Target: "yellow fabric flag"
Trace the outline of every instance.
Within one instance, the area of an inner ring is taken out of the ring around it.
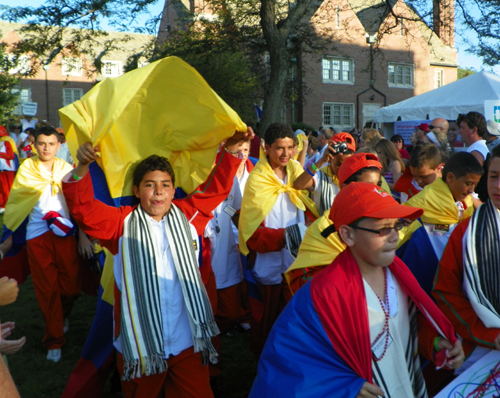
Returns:
[[[290,283],[291,272],[297,269],[328,265],[332,263],[337,256],[347,248],[340,238],[337,232],[332,233],[325,239],[320,233],[334,223],[329,219],[330,209],[329,209],[311,225],[307,229],[299,249],[297,257],[285,274],[286,280]],[[407,241],[415,230],[423,225],[416,220],[413,223],[399,231],[399,239],[397,249]]]
[[[14,231],[19,227],[37,203],[41,195],[48,185],[52,185],[52,196],[56,195],[61,189],[61,179],[74,168],[62,159],[55,158],[51,175],[39,160],[37,156],[27,159],[21,164],[14,180],[7,203],[3,221],[5,225],[9,230]]]
[[[176,184],[189,193],[205,181],[211,171],[220,142],[232,136],[236,130],[246,132],[246,126],[239,117],[210,87],[197,71],[178,57],[168,57],[115,78],[108,78],[97,85],[79,100],[59,110],[70,151],[74,159],[78,147],[87,141],[99,147],[101,158],[97,161],[105,174],[112,198],[132,195],[132,173],[137,163],[153,154],[167,157],[172,165],[176,176]]]
[[[307,139],[307,137],[305,134],[301,133],[296,136],[298,141],[297,142],[297,147],[298,151],[294,158],[297,160],[299,155],[302,151],[304,147],[303,140],[303,139]]]
[[[314,203],[308,196],[307,190],[297,190],[293,188],[293,183],[304,171],[302,167],[298,162],[291,160],[287,163],[286,169],[287,175],[287,183],[283,184],[279,181],[266,158],[261,156],[254,169],[251,173],[246,184],[241,207],[239,226],[239,245],[241,253],[245,255],[249,253],[246,242],[250,238],[273,207],[280,193],[288,193],[293,203],[300,209],[305,211],[306,207],[313,213],[315,217],[318,217],[318,212]]]
[[[435,224],[445,224],[443,225],[455,224],[460,221],[458,209],[452,194],[447,184],[441,178],[437,178],[432,184],[428,185],[419,193],[408,200],[404,205],[411,206],[424,209],[424,214],[420,217],[424,223]],[[462,218],[465,219],[469,217],[473,214],[474,210],[472,199],[470,195],[464,200],[467,207]]]
[[[320,233],[334,223],[329,218],[330,210],[328,210],[312,224],[307,229],[299,249],[297,257],[286,272],[285,276],[290,283],[290,273],[295,270],[304,268],[331,264],[340,253],[346,249],[346,245],[341,240],[337,232],[331,234],[325,239]]]

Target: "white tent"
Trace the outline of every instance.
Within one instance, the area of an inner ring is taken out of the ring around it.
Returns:
[[[374,117],[374,121],[378,123],[389,123],[396,122],[399,117],[403,120],[423,120],[427,119],[431,120],[437,117],[441,117],[450,120],[455,120],[459,113],[467,113],[471,111],[475,111],[484,114],[484,100],[500,100],[500,77],[486,72],[482,71],[433,90],[383,108],[375,112]]]

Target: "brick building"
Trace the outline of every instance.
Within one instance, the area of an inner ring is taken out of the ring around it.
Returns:
[[[108,77],[115,77],[122,74],[128,57],[150,43],[152,36],[128,33],[110,32],[107,39],[123,39],[125,35],[130,36],[130,40],[120,44],[120,50],[111,51],[101,58],[101,72],[97,72],[93,64],[96,59],[90,59],[81,54],[78,58],[67,49],[71,44],[67,41],[67,47],[57,54],[49,64],[45,65],[42,59],[32,60],[29,55],[21,56],[17,69],[9,71],[9,73],[19,73],[22,77],[19,85],[16,89],[20,94],[20,102],[14,113],[18,115],[22,115],[22,102],[37,102],[37,119],[46,121],[55,126],[61,125],[58,113],[59,109],[77,100],[87,92],[98,82]],[[19,31],[22,25],[0,21],[0,33],[1,41],[8,44],[13,44],[23,39],[23,35]],[[33,65],[33,61],[39,68],[33,76],[26,75]],[[95,53],[100,54],[104,48],[94,48]]]
[[[297,100],[287,103],[283,116],[289,122],[305,122],[314,126],[332,126],[339,130],[349,130],[355,127],[360,128],[371,122],[375,111],[384,106],[392,104],[452,82],[457,78],[457,52],[454,46],[454,0],[434,0],[434,30],[424,23],[418,14],[401,0],[325,0],[310,21],[314,31],[324,39],[326,49],[321,55],[303,51],[291,63],[290,77],[298,88],[293,97]],[[160,41],[166,39],[171,31],[180,28],[193,15],[211,16],[203,0],[173,0],[166,1],[158,37]]]

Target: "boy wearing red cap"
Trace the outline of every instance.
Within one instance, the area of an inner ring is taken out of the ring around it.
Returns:
[[[343,162],[355,152],[356,146],[353,137],[347,133],[340,133],[333,136],[330,140],[321,158],[306,169],[298,179],[294,183],[294,189],[308,189],[312,191],[312,198],[318,209],[320,215],[330,208],[333,201],[340,189],[337,173]],[[326,167],[322,168],[326,163],[330,164]]]
[[[249,397],[328,396],[335,390],[335,396],[350,397],[426,397],[426,390],[421,371],[417,349],[428,358],[435,360],[439,366],[460,367],[464,357],[460,341],[456,338],[452,325],[420,287],[402,261],[395,257],[395,249],[398,242],[398,230],[403,226],[398,219],[419,217],[422,213],[420,209],[399,205],[390,195],[372,184],[359,182],[348,185],[337,196],[330,212],[330,216],[347,248],[322,272],[322,277],[314,279],[298,291],[275,324],[259,362],[258,373]]]
[[[309,227],[299,248],[298,255],[295,261],[290,267],[285,274],[286,279],[293,294],[315,276],[331,263],[338,254],[346,248],[343,242],[339,239],[337,234],[329,234],[325,236],[327,232],[322,232],[334,228],[332,222],[329,218],[330,210],[328,210]],[[352,182],[365,182],[379,185],[381,180],[381,165],[376,155],[369,153],[358,153],[349,157],[343,162],[338,171],[339,184],[341,189]]]

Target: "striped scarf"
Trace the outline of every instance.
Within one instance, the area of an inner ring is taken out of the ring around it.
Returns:
[[[120,335],[122,343],[124,362],[123,380],[165,372],[167,367],[164,351],[160,296],[160,283],[157,274],[157,259],[161,258],[151,230],[149,217],[139,205],[124,221],[123,246],[121,312],[121,322]],[[195,352],[201,352],[203,365],[210,361],[215,364],[217,354],[209,339],[219,333],[215,323],[208,298],[200,276],[189,224],[185,216],[173,203],[165,219],[165,228],[174,264],[180,282],[189,319]]]
[[[469,299],[475,311],[487,328],[500,327],[500,292],[498,288],[500,284],[500,213],[490,200],[486,201],[472,216],[464,237],[463,251],[464,261],[464,286]]]
[[[338,180],[335,175],[335,180],[324,172],[324,168],[318,172],[318,176],[321,181],[321,193],[319,209],[319,214],[322,215],[325,211],[330,209],[332,205],[335,196],[339,193]]]

